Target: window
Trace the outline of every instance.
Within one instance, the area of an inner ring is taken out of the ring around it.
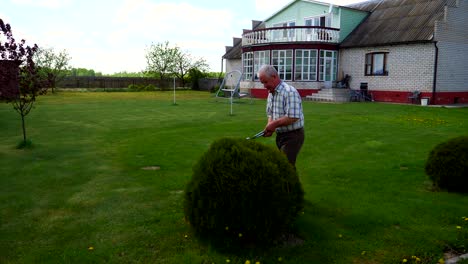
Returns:
[[[326,16],[321,16],[306,18],[304,20],[304,25],[307,26],[327,27],[331,27],[331,16],[329,15],[324,15]],[[324,30],[322,29],[315,28],[313,29],[309,28],[305,31],[309,38],[311,38],[311,35],[318,35],[313,37],[315,38],[316,36],[318,40],[330,40],[329,34]]]
[[[321,50],[320,53],[319,77],[319,81],[336,81],[337,65],[337,51],[323,50]]]
[[[380,76],[384,76],[388,75],[387,65],[387,53],[381,52],[378,52],[374,53],[370,53],[366,54],[365,63],[365,75],[367,76],[371,76],[375,75]]]
[[[318,54],[317,50],[305,50],[299,49],[295,51],[295,80],[300,81],[317,81],[317,54]]]
[[[304,25],[307,26],[314,26],[327,27],[331,27],[331,16],[327,15],[325,16],[321,16],[306,18],[304,20]]]
[[[255,51],[254,54],[254,79],[257,80],[258,78],[257,73],[261,66],[265,65],[270,64],[270,51],[268,50],[266,51]]]
[[[252,80],[253,72],[253,52],[247,52],[242,54],[242,59],[243,69],[244,79],[247,80]]]
[[[292,79],[292,54],[293,54],[292,50],[276,50],[272,51],[272,64],[278,71],[279,77],[283,80],[287,81],[291,81]]]
[[[275,29],[273,33],[273,38],[276,40],[281,40],[294,38],[295,34],[295,30],[293,29],[288,29],[290,30],[284,29]],[[290,22],[285,22],[273,24],[273,27],[284,27],[282,28],[290,27],[294,27],[295,25],[295,21],[288,21]]]

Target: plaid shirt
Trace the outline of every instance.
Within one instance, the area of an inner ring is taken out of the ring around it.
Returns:
[[[291,118],[298,118],[299,120],[290,125],[276,128],[276,132],[280,133],[285,132],[296,130],[304,126],[304,115],[303,115],[301,98],[297,90],[293,87],[282,81],[275,89],[275,92],[268,95],[266,111],[268,118],[272,118],[274,120],[281,118],[279,117],[287,116]]]

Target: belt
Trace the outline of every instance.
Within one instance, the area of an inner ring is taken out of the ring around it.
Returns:
[[[299,128],[294,130],[281,132],[277,132],[277,134],[282,134],[293,133],[298,132],[304,129],[303,128],[304,127]]]

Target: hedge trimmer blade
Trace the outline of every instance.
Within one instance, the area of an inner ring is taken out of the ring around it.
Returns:
[[[262,137],[264,135],[264,131],[262,131],[258,133],[251,137],[247,137],[246,139],[248,140],[253,139],[260,137]]]

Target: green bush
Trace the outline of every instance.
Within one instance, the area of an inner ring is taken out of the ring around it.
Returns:
[[[426,173],[430,178],[432,180],[435,187],[450,191],[468,193],[468,136],[460,136],[439,144],[430,152],[425,168]]]
[[[135,92],[140,91],[141,91],[141,85],[131,84],[128,86],[128,90],[131,91]]]
[[[184,201],[185,216],[198,235],[209,239],[228,243],[235,242],[245,242],[261,244],[273,241],[290,227],[303,207],[304,193],[296,171],[283,154],[276,149],[252,140],[223,138],[212,143],[208,151],[203,154],[198,162],[194,165],[192,178],[186,187]]]
[[[156,91],[156,86],[152,84],[149,84],[144,87],[144,91]]]

